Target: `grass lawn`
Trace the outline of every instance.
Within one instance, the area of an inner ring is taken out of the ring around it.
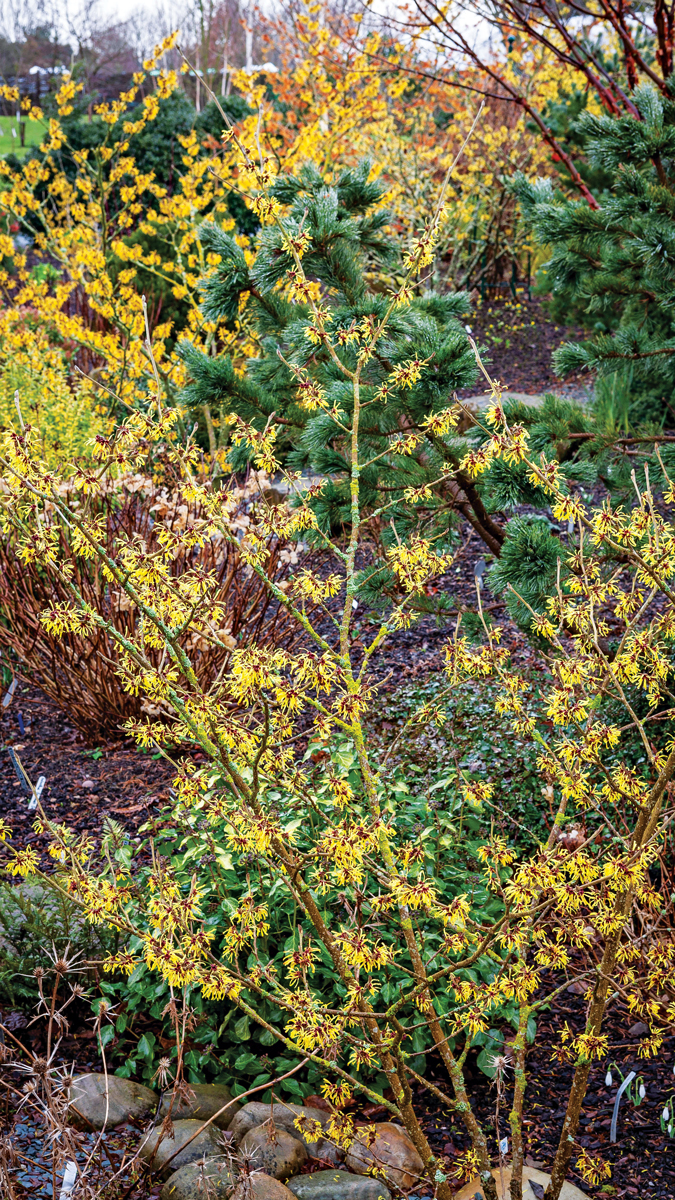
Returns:
[[[25,147],[21,147],[20,131],[15,117],[5,116],[0,116],[0,158],[12,152],[21,157],[26,154],[31,147],[40,145],[45,135],[45,127],[43,123],[31,119],[25,120]],[[12,136],[14,129],[16,136]]]

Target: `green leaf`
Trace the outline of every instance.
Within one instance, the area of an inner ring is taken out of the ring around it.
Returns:
[[[102,1049],[110,1043],[115,1035],[115,1029],[113,1025],[107,1025],[101,1029],[99,1035],[99,1042]]]
[[[259,1061],[258,1057],[248,1052],[238,1056],[234,1063],[234,1067],[235,1071],[239,1072],[256,1071],[259,1066]]]
[[[222,1035],[232,1017],[236,1011],[236,1009],[230,1009],[224,1018],[218,1030],[218,1038]]]
[[[495,1050],[483,1048],[477,1057],[477,1065],[481,1072],[489,1078],[494,1078],[496,1073],[493,1063],[495,1055]]]
[[[248,1014],[244,1014],[233,1026],[233,1033],[239,1040],[244,1041],[248,1040],[251,1035]]]
[[[156,1038],[153,1033],[149,1032],[142,1036],[139,1040],[136,1051],[138,1055],[149,1061],[152,1059],[154,1049],[156,1042]]]

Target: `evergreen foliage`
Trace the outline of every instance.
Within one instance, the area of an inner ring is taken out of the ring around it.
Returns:
[[[242,295],[249,294],[262,347],[262,356],[250,362],[245,378],[235,373],[228,359],[206,356],[186,342],[181,349],[193,380],[183,397],[197,412],[206,404],[223,419],[232,413],[262,431],[273,413],[284,422],[285,440],[282,449],[286,466],[298,472],[329,477],[313,503],[324,531],[337,532],[348,524],[350,499],[343,426],[349,424],[350,393],[330,354],[312,335],[310,308],[290,303],[278,285],[293,264],[277,227],[268,225],[259,235],[255,260],[250,267],[237,243],[213,223],[205,223],[201,235],[206,250],[220,254],[222,261],[203,287],[203,315],[210,320],[234,318]],[[477,365],[462,323],[470,307],[466,294],[440,296],[427,291],[391,315],[386,335],[362,374],[362,443],[366,460],[361,473],[362,494],[371,513],[390,503],[381,536],[384,542],[420,520],[440,538],[447,536],[450,515],[466,497],[436,483],[445,461],[458,462],[454,437],[432,433],[425,424],[431,415],[452,406],[455,390],[474,383]],[[307,240],[302,261],[307,276],[320,284],[344,362],[354,368],[359,352],[359,331],[371,322],[380,323],[390,305],[388,283],[400,270],[403,248],[387,228],[389,215],[382,205],[382,187],[370,178],[370,165],[365,163],[328,185],[312,166],[304,168],[297,178],[279,177],[272,194],[286,209],[285,222],[293,237]],[[245,467],[250,450],[234,448],[229,459],[236,468]],[[379,390],[397,368],[403,382],[385,396]],[[410,489],[427,490],[411,517]],[[412,454],[400,453],[404,440],[415,435],[420,439]],[[312,403],[311,388],[318,388],[328,401],[327,409]]]
[[[363,511],[370,516],[374,553],[359,575],[359,602],[375,609],[397,589],[385,554],[394,541],[423,533],[441,549],[457,541],[458,518],[465,518],[482,539],[492,565],[487,579],[493,592],[504,594],[510,614],[527,629],[543,608],[560,571],[561,586],[567,587],[570,530],[552,518],[546,496],[523,465],[500,457],[474,479],[461,465],[468,451],[480,449],[492,435],[482,413],[469,428],[433,428],[429,420],[452,405],[457,390],[476,382],[475,357],[463,325],[469,307],[466,296],[421,292],[407,308],[395,310],[375,356],[363,368],[360,436],[363,458],[360,480]],[[250,443],[228,445],[233,419],[244,421],[260,433],[274,420],[277,427],[276,452],[309,499],[323,533],[337,537],[351,527],[348,429],[351,421],[351,387],[312,330],[310,307],[296,304],[279,285],[294,263],[277,225],[261,230],[254,261],[214,222],[205,222],[200,235],[206,251],[220,255],[220,263],[202,285],[202,314],[208,321],[233,321],[246,294],[263,352],[240,374],[226,355],[207,355],[186,342],[179,349],[192,379],[182,396],[198,419],[206,405],[219,423],[221,442],[234,469],[245,470],[252,454]],[[319,289],[344,363],[354,369],[359,353],[359,330],[364,322],[379,322],[387,311],[392,283],[400,274],[404,248],[390,231],[380,188],[365,163],[329,184],[310,166],[293,179],[280,176],[273,188],[291,238],[303,247],[303,270]],[[619,500],[631,502],[636,454],[649,458],[651,484],[662,486],[661,466],[653,453],[653,423],[636,451],[625,435],[634,430],[633,377],[646,384],[648,365],[617,378],[615,358],[604,368],[595,341],[586,347],[565,347],[559,361],[586,354],[589,367],[609,370],[594,408],[548,395],[537,408],[510,401],[504,405],[509,427],[524,426],[536,461],[558,462],[561,479],[572,493],[601,483]],[[554,264],[566,286],[591,289],[593,253],[605,261],[610,300],[597,296],[598,303],[624,302],[626,311],[615,333],[604,340],[616,347],[636,334],[629,299],[620,293],[620,271],[659,273],[631,242],[624,250],[620,233],[629,212],[636,230],[643,215],[623,194],[607,196],[606,209],[595,212],[583,202],[559,201],[548,186],[519,184],[543,240],[562,228],[576,237],[576,276],[568,258],[568,241],[555,247]],[[443,611],[455,603],[451,594],[442,590],[416,604],[418,611]],[[666,336],[666,297],[662,294],[649,337]],[[616,131],[610,118],[593,118],[596,140]],[[670,444],[660,452],[672,472],[675,460]],[[658,183],[644,184],[665,205]],[[401,371],[401,386],[391,387],[392,372]],[[604,234],[610,213],[615,240]],[[615,168],[618,181],[631,173]],[[659,276],[665,289],[669,268]],[[630,177],[643,179],[636,167]]]
[[[552,246],[552,256],[547,268],[549,286],[559,308],[583,309],[589,323],[597,320],[603,331],[583,343],[567,343],[556,352],[555,365],[561,374],[585,369],[603,376],[632,367],[632,387],[644,418],[663,419],[675,393],[675,330],[672,298],[675,291],[675,196],[675,102],[649,85],[642,85],[633,94],[636,115],[596,115],[586,112],[579,118],[578,126],[584,136],[591,164],[613,176],[611,187],[595,209],[586,201],[560,198],[549,181],[528,182],[521,176],[514,185],[540,244]]]
[[[440,549],[456,540],[458,517],[464,517],[481,537],[495,563],[488,578],[493,591],[505,593],[511,614],[528,628],[555,583],[558,564],[568,558],[568,526],[552,521],[546,498],[523,465],[500,458],[474,480],[460,465],[470,448],[479,449],[492,435],[479,413],[477,423],[464,430],[430,428],[429,419],[451,406],[457,389],[475,384],[477,364],[463,325],[468,309],[467,296],[423,292],[407,307],[394,311],[376,354],[363,370],[360,437],[364,461],[360,477],[361,499],[373,532],[374,558],[359,575],[360,602],[374,607],[396,587],[385,553],[394,540],[422,532]],[[263,352],[240,374],[226,355],[207,355],[186,341],[179,348],[192,380],[182,397],[198,419],[206,405],[219,422],[221,442],[234,469],[245,470],[252,454],[250,444],[228,446],[233,419],[241,419],[260,433],[274,420],[277,426],[276,452],[307,494],[324,534],[339,535],[351,526],[348,429],[351,419],[350,387],[329,353],[312,332],[310,307],[292,303],[279,284],[293,264],[278,227],[268,225],[258,236],[256,257],[251,264],[237,242],[212,222],[205,222],[200,235],[206,251],[220,255],[220,263],[202,285],[202,314],[208,321],[234,320],[243,295],[248,295]],[[389,230],[380,185],[371,180],[367,162],[330,185],[310,166],[296,178],[279,177],[273,190],[291,237],[302,246],[305,275],[319,284],[343,362],[356,366],[362,322],[381,321],[405,250]],[[560,463],[560,477],[572,491],[593,486],[599,479],[620,499],[632,495],[631,472],[636,464],[621,441],[627,418],[614,413],[611,394],[596,410],[550,395],[536,408],[511,401],[504,404],[510,426],[523,425],[535,456]],[[418,609],[442,609],[452,605],[452,596],[442,593],[418,604]],[[553,228],[559,204],[551,192],[546,211],[547,228]],[[586,207],[578,204],[566,207],[569,222],[587,219]],[[380,390],[396,369],[403,373],[401,386]],[[653,461],[651,478],[658,486],[660,467]],[[539,204],[543,188],[529,189]]]

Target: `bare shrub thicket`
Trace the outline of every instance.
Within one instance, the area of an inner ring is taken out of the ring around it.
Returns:
[[[63,577],[64,563],[84,602],[130,640],[138,634],[139,612],[124,591],[107,580],[100,561],[79,554],[66,528],[61,524],[54,528],[59,569],[48,562],[29,559],[20,550],[18,537],[11,533],[0,539],[0,642],[5,662],[10,661],[23,678],[37,685],[64,710],[77,727],[91,737],[118,735],[122,722],[142,716],[161,717],[162,705],[125,688],[117,663],[118,653],[109,630],[99,627],[85,633],[70,633],[61,639],[47,632],[39,617],[46,607],[66,601],[70,594]],[[105,487],[95,503],[103,539],[109,549],[121,535],[143,549],[150,574],[155,567],[164,576],[165,567],[158,564],[160,530],[187,534],[171,564],[171,578],[185,587],[190,582],[212,593],[219,615],[218,624],[191,629],[184,637],[184,647],[190,654],[201,686],[226,672],[232,650],[238,645],[257,644],[294,645],[300,628],[245,560],[246,534],[254,507],[268,504],[257,481],[234,489],[237,504],[229,520],[237,539],[209,538],[201,545],[189,536],[202,516],[199,508],[146,477],[130,475]],[[286,547],[282,539],[268,539],[267,571],[270,579],[280,582],[297,552]],[[79,502],[72,484],[62,487],[64,500],[78,508]],[[148,652],[159,668],[163,651],[150,647]]]

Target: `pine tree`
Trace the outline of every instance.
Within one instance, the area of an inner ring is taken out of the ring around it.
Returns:
[[[309,307],[290,302],[277,287],[293,263],[276,227],[268,227],[259,234],[255,262],[248,268],[243,251],[214,223],[205,223],[201,236],[206,248],[220,255],[222,262],[204,286],[203,313],[210,320],[233,320],[243,293],[249,293],[262,350],[241,378],[227,357],[205,357],[186,342],[181,349],[193,380],[184,397],[198,417],[206,404],[214,413],[233,413],[262,429],[274,412],[285,428],[284,462],[287,468],[328,477],[321,494],[314,502],[322,528],[335,534],[349,524],[349,486],[340,413],[349,403],[348,388],[330,356],[311,336]],[[469,311],[468,296],[421,292],[392,314],[385,336],[364,372],[364,394],[368,400],[361,429],[368,458],[361,475],[362,496],[372,513],[388,504],[384,540],[420,521],[439,538],[446,537],[455,514],[462,513],[497,554],[504,534],[487,512],[475,485],[460,469],[456,440],[428,426],[429,417],[452,404],[455,391],[474,383],[478,367],[463,325]],[[328,184],[313,167],[304,167],[295,178],[279,177],[271,193],[284,209],[284,223],[304,248],[303,266],[307,275],[316,282],[331,313],[331,329],[340,331],[341,353],[350,367],[356,363],[361,323],[379,322],[388,309],[395,278],[401,276],[404,246],[387,228],[390,217],[382,203],[382,186],[370,178],[370,165],[365,163]],[[310,384],[328,398],[330,411],[311,406]],[[245,466],[245,450],[228,456],[236,469]],[[400,371],[400,387],[382,387],[394,371]],[[447,461],[453,465],[453,478],[437,482]],[[410,439],[418,441],[412,453],[401,452]],[[413,510],[410,500],[412,491],[423,497]]]
[[[569,575],[569,530],[553,521],[545,493],[532,485],[523,466],[500,459],[475,479],[460,465],[470,450],[479,450],[491,433],[481,420],[463,430],[434,423],[433,417],[452,405],[457,389],[475,384],[476,360],[463,323],[470,309],[466,294],[440,296],[427,290],[393,312],[386,333],[363,372],[361,442],[365,458],[360,478],[362,504],[371,516],[373,560],[362,574],[360,599],[372,606],[396,585],[383,553],[394,539],[411,542],[417,532],[433,537],[437,548],[456,543],[458,522],[464,517],[482,539],[492,564],[488,578],[493,591],[504,594],[510,614],[527,628],[560,577],[563,587]],[[234,321],[244,292],[253,311],[262,353],[239,375],[226,355],[207,356],[186,341],[180,348],[192,380],[182,396],[199,422],[206,408],[218,418],[224,446],[233,414],[261,432],[273,421],[285,431],[276,448],[287,470],[324,480],[310,500],[324,533],[339,537],[350,524],[350,486],[346,432],[351,423],[350,389],[329,353],[312,334],[310,307],[291,300],[278,286],[293,264],[280,232],[274,225],[261,229],[252,266],[234,240],[214,223],[206,222],[200,235],[206,248],[222,260],[203,285],[203,314],[210,321]],[[285,229],[303,251],[303,270],[319,290],[345,363],[353,369],[359,353],[359,330],[364,323],[381,320],[401,277],[405,249],[389,230],[380,185],[370,179],[368,163],[328,184],[313,168],[305,167],[296,178],[280,177],[272,193],[283,207]],[[600,476],[607,487],[629,496],[634,459],[591,409],[548,395],[537,409],[512,401],[505,403],[509,423],[525,427],[532,451],[558,463],[570,489],[592,486]],[[228,460],[236,470],[246,469],[251,451],[245,444],[228,447]],[[448,608],[454,599],[448,594],[429,599],[428,610]],[[392,374],[399,372],[400,385],[391,387]],[[657,463],[651,477],[658,484]]]
[[[557,351],[554,360],[560,375],[585,369],[602,377],[620,371],[627,374],[642,417],[663,420],[675,396],[675,326],[673,312],[675,276],[675,101],[644,84],[632,94],[635,115],[582,115],[578,120],[592,165],[611,174],[613,181],[595,208],[586,200],[568,200],[555,193],[549,181],[528,182],[520,177],[515,188],[540,244],[552,247],[552,256],[546,267],[548,285],[560,311],[562,307],[584,310],[589,323],[597,322],[605,330],[581,343],[567,343]]]

